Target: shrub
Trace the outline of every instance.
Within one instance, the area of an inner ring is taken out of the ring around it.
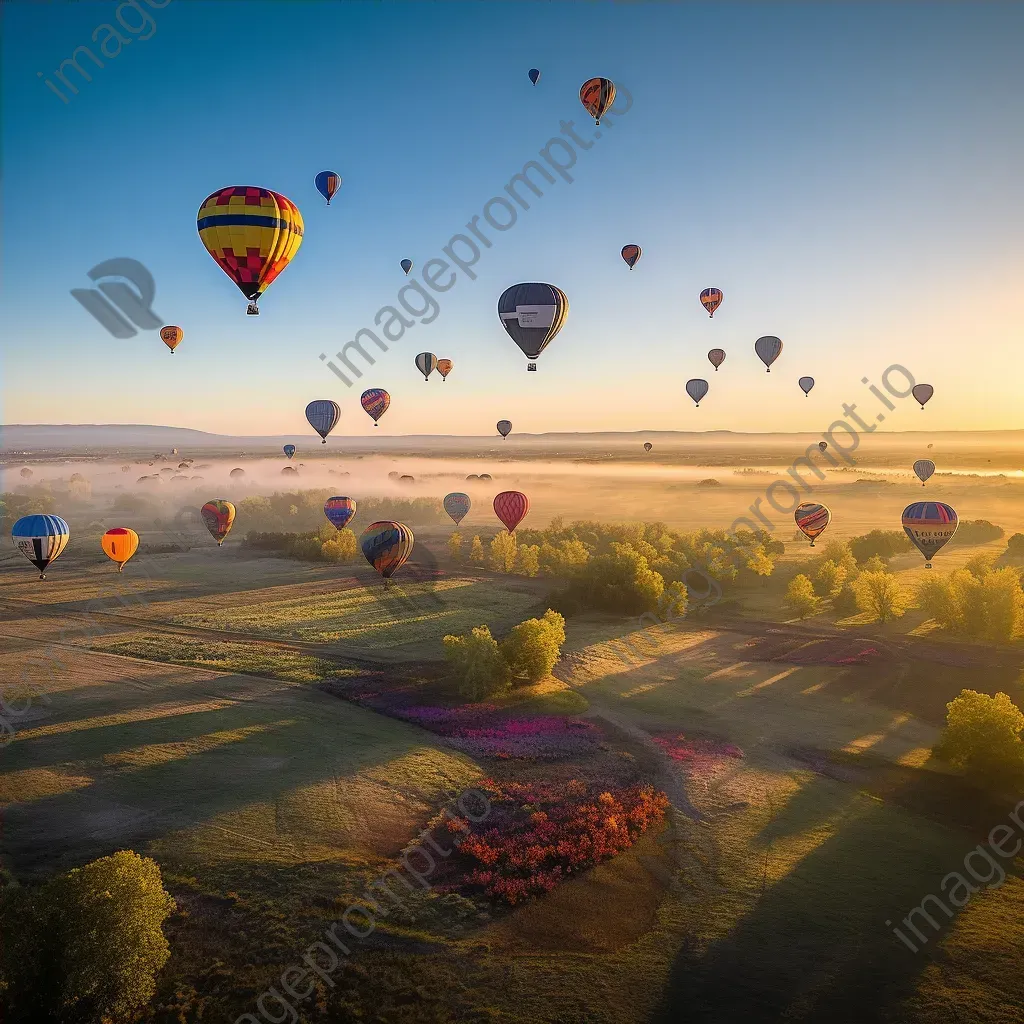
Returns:
[[[562,615],[549,609],[542,618],[528,619],[513,628],[500,644],[500,650],[514,678],[524,677],[531,682],[537,682],[549,676],[561,653],[561,647],[565,641],[564,619]]]
[[[511,675],[509,667],[487,625],[483,625],[462,636],[446,635],[443,640],[445,656],[462,694],[472,700],[477,700],[508,688]]]
[[[947,725],[934,751],[937,755],[968,774],[987,782],[1012,783],[1024,777],[1024,745],[1021,740],[1021,733],[1024,728],[1024,715],[1005,693],[997,693],[994,697],[965,688],[959,696],[947,705]]]
[[[787,605],[801,620],[817,611],[819,606],[819,598],[815,595],[813,584],[809,577],[804,574],[799,574],[790,581],[785,600]]]
[[[903,531],[890,531],[874,530],[866,535],[854,538],[849,543],[849,548],[857,563],[863,563],[875,554],[886,562],[894,555],[911,551],[911,542]]]
[[[875,620],[884,623],[894,618],[899,618],[905,613],[907,605],[905,596],[895,575],[882,571],[864,571],[858,577],[853,587],[859,608],[872,614]]]

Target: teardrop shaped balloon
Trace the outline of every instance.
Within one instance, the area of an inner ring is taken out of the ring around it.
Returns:
[[[424,376],[426,382],[437,365],[437,358],[435,354],[428,352],[419,353],[415,358],[415,364],[419,370]]]
[[[700,401],[707,395],[709,389],[709,385],[707,381],[703,379],[692,379],[686,382],[685,388],[687,393],[699,408]]]
[[[379,420],[387,410],[390,404],[390,395],[385,389],[373,388],[363,392],[360,400],[363,408],[374,421],[375,428]]]
[[[324,513],[329,522],[339,530],[344,529],[357,512],[357,504],[355,500],[346,496],[334,496],[327,499],[324,506]]]
[[[446,512],[454,521],[458,526],[468,513],[471,507],[471,500],[469,496],[462,492],[452,492],[445,496],[443,500],[443,506]]]
[[[101,547],[108,557],[117,564],[119,574],[123,570],[123,566],[136,553],[139,543],[139,538],[136,532],[128,528],[114,528],[105,532],[101,538]]]
[[[923,410],[926,403],[930,400],[934,393],[934,389],[932,385],[926,384],[918,384],[913,386],[912,391],[912,395],[919,403]]]
[[[724,296],[722,291],[717,288],[705,288],[700,294],[700,302],[709,313],[709,317],[713,317],[714,313],[721,304]]]
[[[453,361],[446,358],[442,358],[437,360],[437,371],[441,374],[442,379],[446,379],[447,376],[451,371],[453,367]]]
[[[646,452],[650,452],[653,448],[653,444],[650,442],[645,442],[643,446],[645,451]]]
[[[812,541],[810,546],[814,546],[814,540],[828,527],[831,517],[830,510],[822,504],[811,502],[806,502],[799,505],[794,512],[794,518],[798,529]]]
[[[828,449],[828,444],[824,441],[820,441],[818,444],[819,449],[823,452]]]
[[[726,355],[725,351],[720,348],[713,348],[708,353],[708,358],[717,371],[720,365],[725,361]]]
[[[326,438],[334,428],[340,420],[341,412],[340,406],[332,400],[314,400],[306,406],[305,413],[307,420],[322,439],[322,443],[326,444]]]
[[[360,537],[361,550],[369,563],[387,582],[405,564],[412,552],[414,544],[414,536],[411,530],[403,524],[391,521],[380,521],[369,525]]]
[[[626,263],[631,271],[642,255],[642,251],[640,246],[635,244],[627,244],[622,248],[621,253],[622,258]]]
[[[335,171],[325,170],[318,173],[315,178],[315,185],[320,194],[324,196],[329,207],[331,199],[341,186],[342,182],[342,178]]]
[[[512,423],[508,420],[504,419],[498,421],[496,425],[497,432],[505,439],[512,430]]]
[[[181,328],[177,326],[169,325],[161,328],[159,333],[162,341],[170,350],[172,354],[183,338],[183,332]]]
[[[528,71],[528,76],[532,83],[532,84],[536,85],[541,75],[540,69],[532,68]]]
[[[953,537],[958,525],[958,515],[952,507],[940,502],[921,501],[912,503],[905,508],[902,515],[902,525],[906,534],[926,559],[926,568],[931,568],[931,559]]]
[[[40,572],[40,579],[45,579],[45,568],[60,555],[67,545],[70,535],[68,524],[60,517],[48,514],[34,514],[20,518],[13,524],[11,534],[14,545]]]
[[[809,393],[814,386],[815,382],[813,377],[806,376],[799,378],[798,383],[799,386],[806,396],[810,394]]]
[[[922,482],[923,487],[926,482],[934,473],[936,468],[934,462],[930,460],[917,460],[913,465],[913,469],[915,473]]]
[[[770,366],[778,357],[781,353],[783,347],[783,343],[778,337],[772,336],[761,336],[755,343],[755,351],[758,356],[766,366],[766,372],[770,372]]]
[[[583,105],[595,120],[596,125],[600,125],[600,119],[604,114],[614,103],[616,92],[614,83],[606,78],[597,77],[586,81],[580,88],[580,98]]]
[[[229,501],[222,499],[213,499],[203,505],[200,511],[202,519],[210,533],[220,547],[232,527],[236,513],[235,506]]]
[[[400,267],[407,276],[411,270],[413,266],[413,262],[407,258],[400,261]]]
[[[250,301],[250,312],[258,312],[256,302],[294,257],[301,245],[304,229],[302,216],[295,204],[281,194],[260,187],[236,186],[221,189],[208,196],[201,206],[197,218],[197,226],[201,240],[214,260]]]
[[[568,299],[560,289],[550,284],[533,282],[514,285],[504,291],[498,301],[498,316],[505,330],[529,360],[536,360],[565,324],[569,309]]]
[[[509,533],[513,532],[529,512],[530,504],[526,495],[517,491],[505,491],[497,494],[493,500],[493,508],[498,518],[505,526]]]
[[[287,444],[283,446],[283,452],[290,461],[292,459],[295,453],[296,449],[295,445],[291,444]]]

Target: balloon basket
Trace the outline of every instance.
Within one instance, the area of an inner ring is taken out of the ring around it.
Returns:
[[[41,580],[45,580],[46,578],[46,574],[41,572],[39,578]]]

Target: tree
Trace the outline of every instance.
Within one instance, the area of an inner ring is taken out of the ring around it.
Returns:
[[[847,579],[847,573],[846,569],[830,559],[824,561],[817,569],[814,579],[814,589],[817,596],[831,598],[838,594]]]
[[[664,621],[685,616],[688,610],[689,594],[685,584],[675,581],[665,587],[661,596],[658,601],[658,617]],[[712,596],[709,592],[703,606],[698,604],[698,611],[706,610],[709,605],[706,600]]]
[[[462,537],[460,532],[456,531],[450,535],[447,543],[449,554],[452,560],[458,562],[462,560]]]
[[[869,572],[886,572],[888,568],[887,562],[878,554],[873,554],[866,560],[860,568],[864,571]]]
[[[859,608],[863,611],[870,612],[878,622],[884,623],[892,619],[901,617],[906,611],[907,603],[903,592],[895,575],[884,571],[865,571],[859,575],[854,586]]]
[[[664,590],[664,578],[650,567],[646,558],[629,545],[613,542],[611,552],[591,558],[575,575],[562,595],[570,608],[593,609],[626,614],[636,614],[655,610]]]
[[[539,556],[540,568],[544,574],[564,578],[571,578],[586,564],[590,557],[590,553],[585,544],[578,538],[572,538],[553,543],[544,541],[540,548]]]
[[[982,561],[974,566],[978,575],[964,568],[945,575],[926,578],[918,590],[918,602],[928,615],[950,632],[972,637],[1005,642],[1024,635],[1024,593],[1021,589],[1020,570],[1014,567],[993,569]]]
[[[946,727],[935,749],[937,755],[968,774],[986,781],[994,780],[1001,784],[1013,782],[1024,776],[1024,747],[1020,735],[1024,727],[1024,715],[1007,694],[999,692],[994,697],[965,688],[959,696],[947,705]]]
[[[847,542],[836,540],[832,540],[826,544],[822,554],[822,561],[832,561],[846,572],[847,581],[858,572],[857,562]]]
[[[482,625],[461,636],[447,635],[443,640],[446,659],[458,684],[461,694],[472,700],[478,700],[498,692],[508,687],[511,675],[509,667],[487,625]]]
[[[1007,558],[1014,559],[1024,559],[1024,533],[1015,533],[1009,538],[1005,554]]]
[[[565,641],[564,619],[562,615],[549,609],[543,617],[526,620],[513,628],[501,643],[500,650],[513,676],[518,678],[524,677],[531,682],[537,682],[549,676],[560,656],[561,648]]]
[[[532,545],[522,544],[517,547],[514,571],[518,574],[530,577],[536,577],[539,571],[539,553],[540,549],[538,545]]]
[[[832,609],[837,618],[847,618],[857,613],[858,605],[856,592],[852,583],[846,583],[832,599]]]
[[[358,544],[357,539],[353,531],[347,527],[339,531],[335,531],[335,536],[322,544],[321,549],[323,557],[327,560],[337,562],[345,562],[354,559],[358,552]]]
[[[32,1024],[43,1021],[58,1021],[64,1024],[130,1021],[148,1004],[155,992],[155,976],[169,958],[170,949],[161,927],[176,905],[163,886],[160,870],[156,862],[130,851],[119,851],[33,889],[16,889],[5,892],[3,910],[6,938],[1,948],[9,1022]]]
[[[858,564],[866,561],[873,555],[877,555],[887,562],[895,554],[911,551],[911,543],[904,531],[889,531],[875,530],[863,536],[854,538],[849,543],[850,551]]]
[[[799,618],[803,619],[817,611],[819,606],[819,598],[815,595],[813,584],[809,577],[804,574],[799,574],[792,579],[787,587],[786,603],[789,607]]]
[[[484,563],[485,558],[483,548],[480,537],[477,535],[472,538],[469,559],[470,563],[480,565]]]
[[[508,573],[512,571],[515,563],[517,542],[514,535],[506,531],[502,531],[495,535],[491,542],[489,559],[491,567],[497,571]]]

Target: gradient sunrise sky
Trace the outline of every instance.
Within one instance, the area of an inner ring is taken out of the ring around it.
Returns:
[[[908,399],[885,428],[1020,428],[1020,380],[1024,366],[1024,6],[1013,4],[806,4],[229,2],[175,1],[156,9],[140,2],[3,5],[4,277],[2,423],[142,422],[241,434],[310,434],[302,412],[311,398],[334,398],[344,407],[340,435],[373,431],[357,400],[362,387],[386,387],[393,399],[379,432],[492,434],[497,418],[510,418],[518,431],[621,429],[825,430],[847,401],[875,404],[860,381],[898,362],[937,391],[924,414]],[[564,120],[589,142],[565,180],[547,186],[481,256],[472,281],[460,273],[433,323],[416,325],[349,389],[321,363],[397,298],[404,256],[421,268],[553,137]],[[261,185],[288,195],[304,213],[306,235],[297,257],[260,302],[261,317],[245,317],[245,300],[206,253],[196,233],[196,212],[209,192],[233,184]],[[123,341],[110,337],[70,295],[96,263],[123,255],[143,262],[156,278],[155,312],[186,333],[173,358],[152,330]],[[518,281],[550,281],[568,293],[570,318],[533,373],[497,321],[496,300]],[[91,77],[66,104],[44,85],[60,64],[120,10],[128,44]],[[607,76],[627,89],[633,104],[597,138],[577,91],[592,76]],[[455,360],[452,376],[424,383],[412,361],[424,349]],[[762,334],[779,335],[786,348],[769,376],[754,356],[753,341]],[[345,180],[330,209],[313,188],[314,175],[329,167]],[[683,390],[691,376],[709,379],[711,392],[696,410]],[[713,284],[726,295],[711,321],[697,300]],[[642,245],[644,257],[631,273],[618,254],[628,241]],[[712,346],[729,354],[718,374],[705,359]],[[808,400],[795,384],[806,373],[818,381]]]

